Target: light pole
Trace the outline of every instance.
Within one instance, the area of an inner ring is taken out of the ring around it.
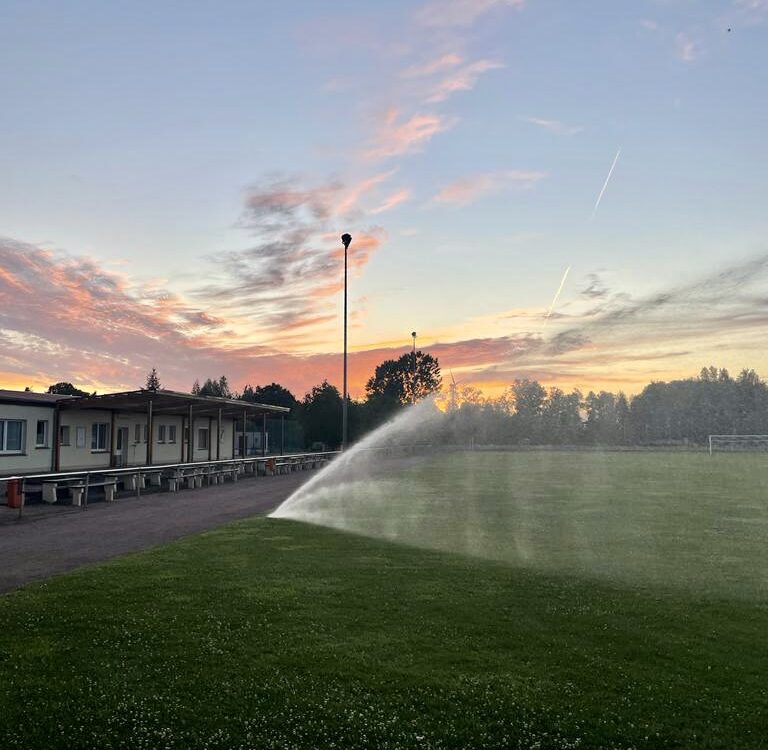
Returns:
[[[347,280],[348,276],[347,267],[347,252],[352,239],[350,234],[346,233],[341,236],[341,240],[344,246],[344,288],[343,355],[343,390],[342,413],[342,450],[346,450],[348,439],[348,424],[347,369]]]
[[[417,334],[415,330],[411,333],[413,340],[412,369],[412,405],[415,404],[416,398],[416,340]]]

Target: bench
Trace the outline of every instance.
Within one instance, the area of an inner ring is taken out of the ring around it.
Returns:
[[[102,480],[90,481],[87,483],[84,481],[71,485],[70,488],[72,495],[72,504],[76,506],[81,506],[84,492],[95,487],[103,487],[105,495],[105,499],[108,503],[113,501],[117,482],[115,478],[106,478]],[[87,506],[87,495],[85,499]]]
[[[58,488],[69,490],[73,484],[84,482],[83,477],[75,477],[66,479],[43,480],[41,484],[42,488],[42,501],[53,504],[58,501]]]

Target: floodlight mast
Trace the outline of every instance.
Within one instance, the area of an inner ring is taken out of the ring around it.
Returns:
[[[413,331],[411,335],[413,339],[412,366],[412,405],[414,405],[416,401],[416,342],[417,332]]]
[[[347,296],[347,282],[348,278],[347,263],[348,248],[352,240],[351,234],[345,233],[340,237],[344,247],[344,308],[343,315],[344,319],[343,324],[343,383],[342,406],[342,450],[346,449],[348,441],[348,398],[347,375],[347,311],[348,307]]]

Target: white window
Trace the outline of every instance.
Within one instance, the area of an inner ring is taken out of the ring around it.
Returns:
[[[134,436],[134,442],[137,443],[141,442],[141,427],[142,427],[140,423],[136,424],[135,423]]]
[[[48,426],[49,424],[48,420],[37,420],[36,433],[36,441],[35,446],[38,448],[48,448]]]
[[[86,448],[86,428],[83,426],[76,426],[76,448]]]
[[[209,436],[208,429],[204,428],[200,428],[198,431],[198,443],[196,447],[200,449],[208,449],[208,438]]]
[[[166,443],[166,425],[158,425],[158,443]]]
[[[168,443],[176,443],[176,425],[168,425]]]
[[[71,430],[69,425],[60,425],[60,437],[59,441],[61,446],[70,446],[70,442],[71,438],[70,434]]]
[[[24,442],[24,437],[26,422],[23,420],[16,420],[0,419],[0,453],[4,454],[13,453],[22,453]]]
[[[99,452],[107,450],[107,439],[109,424],[105,423],[96,423],[92,425],[91,450]]]

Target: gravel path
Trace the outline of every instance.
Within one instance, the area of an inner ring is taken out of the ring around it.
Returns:
[[[303,483],[313,476],[314,472],[302,472],[283,476],[241,479],[237,482],[214,487],[168,493],[145,494],[139,499],[127,495],[112,503],[92,502],[86,510],[70,507],[28,506],[25,517],[17,521],[16,511],[4,508],[0,518],[0,593],[82,566],[161,544],[242,518],[271,511]]]

